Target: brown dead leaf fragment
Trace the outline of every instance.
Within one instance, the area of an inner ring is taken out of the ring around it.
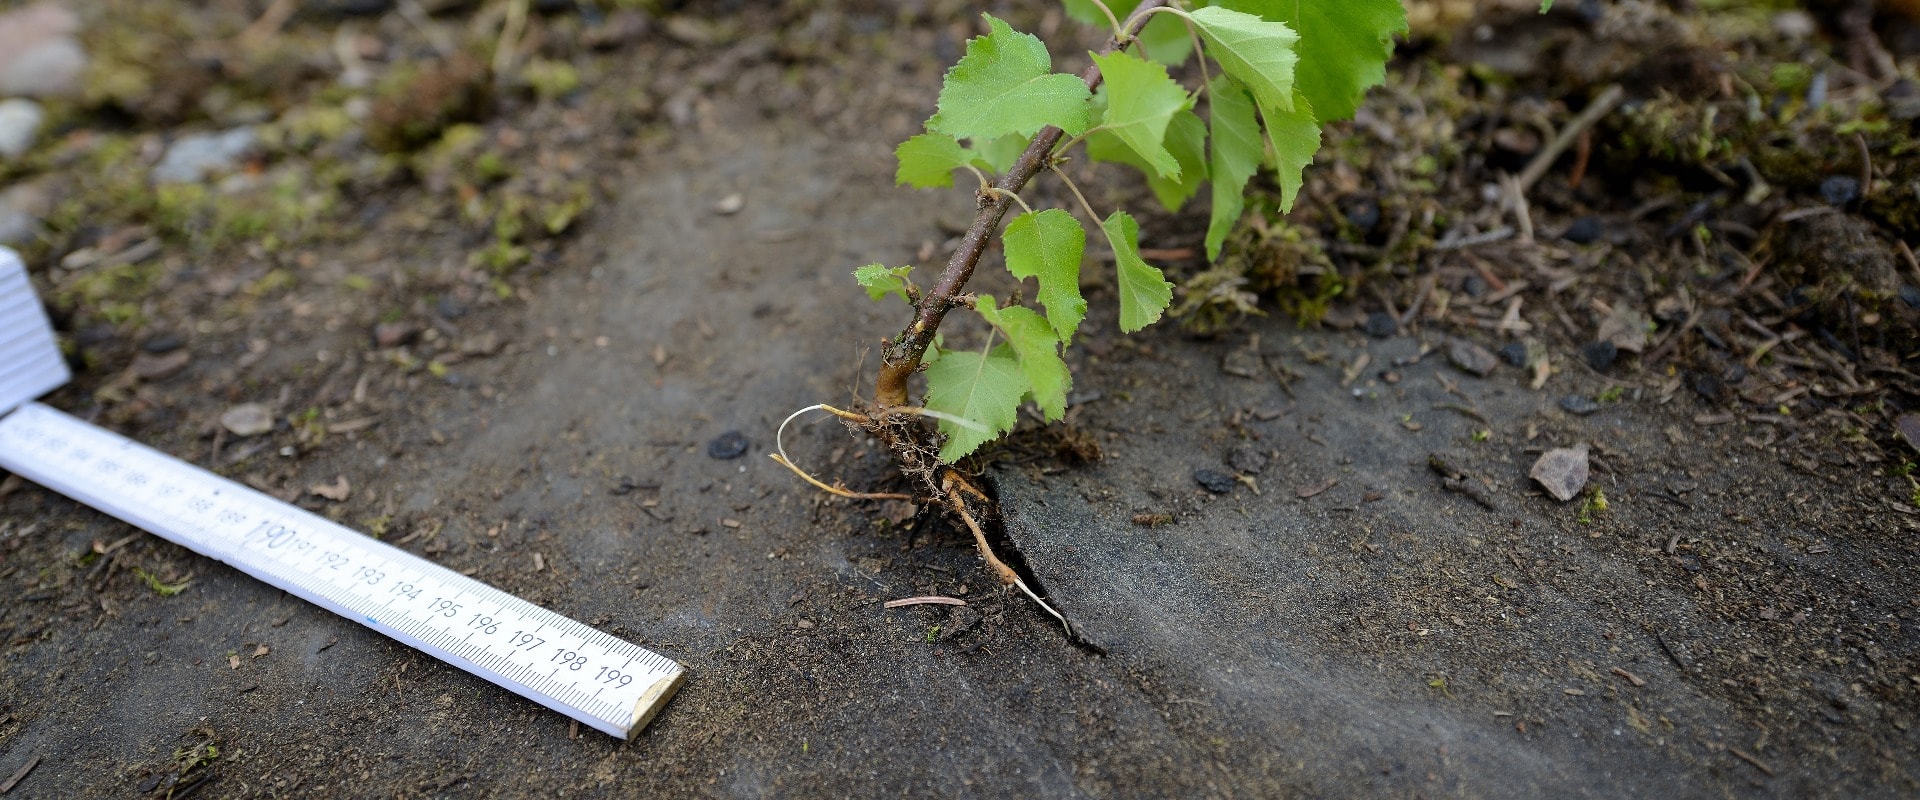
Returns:
[[[1543,453],[1530,470],[1530,477],[1537,482],[1559,501],[1565,502],[1577,495],[1587,482],[1589,475],[1588,445],[1581,443],[1569,448],[1557,448]]]
[[[268,406],[258,403],[246,403],[231,407],[220,415],[220,424],[236,436],[247,437],[269,432],[274,428],[274,417]]]
[[[191,360],[191,354],[184,349],[161,355],[143,353],[136,355],[130,366],[131,373],[142,380],[155,381],[172,376],[188,366]]]
[[[345,502],[351,496],[351,485],[344,475],[338,475],[332,484],[317,484],[310,487],[309,492],[314,495],[337,502]]]
[[[1896,425],[1899,431],[1908,444],[1920,451],[1920,414],[1908,413],[1897,418]]]
[[[1633,308],[1623,305],[1612,307],[1612,313],[1600,323],[1596,337],[1596,341],[1611,341],[1619,350],[1638,353],[1643,351],[1648,343],[1651,320],[1644,314]]]
[[[1337,478],[1329,478],[1320,482],[1297,490],[1296,495],[1301,498],[1310,498],[1322,493],[1334,487],[1339,482]]]

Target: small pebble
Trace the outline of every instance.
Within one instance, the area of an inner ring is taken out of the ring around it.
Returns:
[[[383,349],[396,347],[411,342],[418,333],[418,329],[412,324],[402,321],[380,323],[375,326],[373,333],[376,346]]]
[[[1474,343],[1460,339],[1452,339],[1448,345],[1448,357],[1450,362],[1459,369],[1481,377],[1491,374],[1498,364],[1496,357],[1484,348]]]
[[[710,457],[717,459],[726,460],[740,457],[746,453],[749,447],[749,441],[744,434],[736,430],[723,433],[709,442],[707,452]]]
[[[222,132],[190,134],[175,140],[167,149],[159,164],[153,168],[152,176],[155,183],[194,183],[238,169],[244,157],[254,150],[258,142],[257,130],[249,125]]]
[[[29,100],[16,98],[0,101],[0,161],[18,159],[31,150],[38,137],[45,115],[39,104]]]
[[[1375,338],[1388,338],[1397,333],[1399,326],[1398,321],[1394,316],[1383,311],[1375,311],[1366,316],[1365,329],[1368,334]]]
[[[1206,491],[1216,494],[1227,494],[1232,492],[1237,482],[1233,476],[1216,470],[1202,468],[1193,471],[1193,479]]]
[[[1920,289],[1910,285],[1903,285],[1899,291],[1899,298],[1910,308],[1920,308]]]
[[[238,436],[245,437],[266,433],[274,428],[275,422],[272,412],[266,405],[257,403],[246,403],[229,408],[220,416],[220,423],[229,431]]]
[[[1512,366],[1519,367],[1525,367],[1528,359],[1528,352],[1526,346],[1519,342],[1510,342],[1500,348],[1499,353],[1500,357]]]
[[[449,320],[457,319],[464,316],[468,313],[468,307],[457,299],[448,295],[443,295],[436,301],[435,310],[442,317]]]
[[[1346,206],[1346,215],[1349,222],[1362,233],[1370,232],[1379,225],[1382,217],[1381,209],[1378,202],[1370,198],[1360,198],[1349,202]]]
[[[1589,446],[1582,443],[1570,448],[1556,448],[1543,453],[1530,470],[1530,477],[1541,485],[1551,495],[1562,502],[1572,499],[1585,485],[1589,476]]]
[[[1602,222],[1598,217],[1590,216],[1583,216],[1574,220],[1562,234],[1561,238],[1572,243],[1582,245],[1591,244],[1600,239],[1604,232]]]
[[[143,351],[153,354],[164,354],[181,348],[184,344],[183,338],[177,334],[171,333],[160,333],[146,339],[140,346]]]
[[[1568,412],[1580,416],[1586,416],[1597,412],[1600,408],[1599,403],[1593,399],[1582,395],[1569,395],[1559,399],[1559,407]]]
[[[1476,274],[1467,276],[1464,280],[1462,286],[1463,291],[1471,297],[1478,298],[1484,296],[1490,287],[1485,279]]]
[[[727,196],[714,204],[713,211],[717,214],[725,216],[735,214],[744,209],[745,199],[742,194],[735,193]]]
[[[1819,190],[1822,197],[1828,204],[1838,207],[1848,206],[1860,199],[1861,189],[1859,179],[1849,176],[1834,176],[1826,179],[1820,184]]]
[[[1616,344],[1610,340],[1602,340],[1590,343],[1582,347],[1581,354],[1584,361],[1596,371],[1604,372],[1611,368],[1617,358],[1619,350]]]
[[[142,380],[155,381],[164,379],[178,373],[190,363],[191,357],[187,351],[182,350],[163,355],[156,355],[148,353],[137,354],[130,367],[134,375]]]

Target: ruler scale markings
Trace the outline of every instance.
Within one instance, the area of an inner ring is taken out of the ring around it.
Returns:
[[[0,420],[0,466],[254,576],[610,734],[626,738],[667,699],[685,673],[679,664],[360,534],[38,404],[29,404]],[[535,651],[525,651],[516,643],[502,654],[490,647],[510,634],[499,629],[511,609],[533,633],[553,627],[562,635]],[[631,672],[632,658],[612,670],[613,651],[630,649],[650,654],[644,674]],[[528,666],[564,654],[569,660],[540,681]],[[475,606],[499,608],[492,616],[465,610]],[[604,644],[603,656],[593,657],[586,644]]]

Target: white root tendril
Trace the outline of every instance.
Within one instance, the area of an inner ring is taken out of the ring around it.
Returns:
[[[1016,579],[1014,584],[1034,602],[1051,615],[1058,619],[1062,624],[1067,636],[1071,639],[1074,635],[1070,624],[1067,619],[1038,596],[1022,581],[1022,580]]]
[[[895,493],[866,493],[854,492],[837,486],[826,484],[800,468],[787,456],[783,441],[784,430],[793,419],[810,411],[823,410],[845,419],[863,422],[870,421],[866,416],[822,404],[815,404],[791,413],[781,424],[776,433],[776,454],[772,454],[771,458],[789,469],[813,486],[832,495],[853,499],[890,499],[913,500],[911,495]]]

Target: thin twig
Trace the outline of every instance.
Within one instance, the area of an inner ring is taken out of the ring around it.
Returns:
[[[1756,757],[1728,744],[1726,748],[1728,752],[1745,761],[1758,769],[1770,777],[1775,775],[1774,770]]]
[[[1547,172],[1562,153],[1577,140],[1581,133],[1589,129],[1620,103],[1624,95],[1624,89],[1617,84],[1609,86],[1577,116],[1531,161],[1518,178],[1520,192],[1525,193]]]
[[[959,606],[967,605],[966,601],[956,598],[941,596],[919,596],[886,601],[882,606],[887,609],[927,604],[935,604]]]
[[[1860,180],[1861,190],[1860,196],[1863,201],[1871,196],[1874,190],[1874,185],[1872,163],[1869,147],[1863,134],[1856,133],[1855,138],[1862,160],[1861,176]]]
[[[1081,191],[1068,175],[1056,165],[1049,165],[1049,169],[1061,179],[1070,190],[1088,216],[1091,223],[1096,226],[1100,226],[1102,222],[1101,218],[1086,199]]]
[[[1896,243],[1904,259],[1913,271],[1916,279],[1920,279],[1920,258],[1916,258],[1915,254],[1911,247],[1903,240],[1896,239]]]
[[[244,47],[256,47],[279,32],[300,7],[295,0],[273,0],[263,14],[245,29],[238,38]]]
[[[1675,347],[1682,338],[1696,326],[1703,316],[1705,310],[1697,307],[1683,323],[1647,356],[1642,363],[1649,364],[1658,364],[1665,355]]]
[[[504,80],[515,62],[527,19],[529,0],[509,0],[500,36],[496,45],[492,66],[496,80]]]

